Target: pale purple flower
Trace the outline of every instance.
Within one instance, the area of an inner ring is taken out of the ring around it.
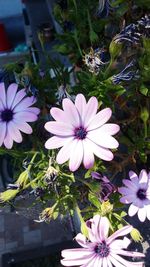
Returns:
[[[116,192],[116,188],[106,176],[103,176],[96,172],[91,172],[91,174],[92,178],[97,179],[100,183],[100,201],[107,201],[112,193]]]
[[[38,115],[40,111],[39,109],[35,107],[31,107],[36,101],[35,97],[31,96],[32,97],[26,97],[26,94],[25,89],[19,90],[17,93],[18,85],[14,83],[13,83],[8,87],[7,92],[6,92],[4,83],[0,83],[0,146],[4,145],[7,149],[11,149],[14,141],[18,143],[22,143],[22,136],[20,132],[21,131],[27,134],[31,134],[32,133],[32,129],[30,125],[26,122],[31,122],[36,121],[38,117],[36,116]]]
[[[131,204],[128,211],[129,216],[133,216],[137,213],[140,221],[143,222],[145,221],[146,217],[150,220],[150,173],[148,174],[144,169],[140,171],[139,178],[136,173],[132,171],[129,172],[129,174],[130,180],[124,179],[123,180],[125,187],[122,187],[117,190],[123,195],[120,200],[120,202],[127,204]]]
[[[50,138],[45,144],[46,149],[54,149],[62,147],[57,155],[56,160],[58,164],[62,164],[69,160],[69,167],[71,171],[76,171],[79,167],[83,160],[84,167],[88,169],[92,167],[94,163],[94,155],[104,160],[109,161],[113,160],[113,153],[109,149],[117,148],[119,144],[116,140],[112,135],[116,134],[119,130],[119,126],[115,124],[106,123],[110,118],[112,114],[111,108],[106,108],[97,113],[98,106],[98,102],[96,97],[91,97],[87,104],[85,98],[82,94],[77,94],[75,101],[75,105],[71,100],[67,98],[63,100],[62,104],[63,106],[63,110],[57,108],[53,108],[50,110],[51,116],[57,121],[51,121],[46,123],[45,126],[46,130],[54,134],[55,136]]]
[[[120,237],[124,236],[131,232],[133,228],[131,225],[126,226],[118,230],[108,237],[109,229],[109,222],[107,218],[99,215],[95,215],[92,219],[88,221],[87,226],[89,237],[88,241],[83,234],[79,233],[75,238],[78,243],[83,247],[81,248],[67,249],[63,250],[61,254],[64,259],[61,260],[61,264],[65,266],[70,266],[93,267],[114,267],[112,266],[119,267],[142,267],[144,262],[134,262],[128,261],[120,256],[135,257],[144,257],[143,253],[128,251],[125,250],[128,246],[130,244],[130,240],[125,236],[122,240]]]

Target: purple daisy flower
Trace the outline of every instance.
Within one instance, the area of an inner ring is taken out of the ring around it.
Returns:
[[[6,92],[5,88],[4,83],[0,83],[0,133],[1,131],[0,138],[0,146],[4,145],[7,149],[11,149],[14,141],[18,143],[22,143],[22,136],[20,132],[21,131],[27,134],[31,134],[32,133],[32,129],[30,125],[26,122],[31,122],[36,121],[38,117],[36,116],[38,115],[40,111],[39,109],[35,107],[31,107],[36,101],[35,97],[26,97],[26,94],[25,89],[23,89],[17,92],[18,86],[17,84],[13,83],[8,87],[7,92]]]
[[[143,222],[145,221],[146,217],[150,220],[150,173],[148,174],[143,168],[140,173],[139,178],[135,172],[131,171],[129,173],[130,180],[124,179],[123,182],[125,186],[118,189],[119,193],[123,195],[119,201],[125,204],[131,204],[128,211],[129,216],[133,216],[137,213],[140,221]]]
[[[118,125],[109,123],[107,125],[106,123],[110,118],[112,114],[111,108],[106,108],[97,113],[98,106],[98,102],[96,97],[91,97],[87,104],[85,97],[81,94],[77,94],[75,101],[75,105],[70,99],[66,98],[62,101],[63,109],[55,108],[50,109],[51,116],[57,121],[51,121],[46,123],[45,126],[46,130],[54,134],[55,136],[50,138],[45,144],[46,149],[54,149],[62,147],[59,152],[57,156],[56,160],[58,164],[62,164],[69,160],[69,167],[71,171],[76,171],[79,167],[83,160],[84,167],[88,169],[92,167],[94,163],[94,154],[98,157],[104,160],[109,161],[113,160],[113,153],[109,149],[117,148],[119,144],[116,140],[112,135],[116,134],[120,129]]]
[[[79,233],[75,238],[78,243],[82,248],[67,249],[63,250],[61,254],[64,259],[61,260],[61,264],[65,266],[70,266],[93,267],[110,267],[114,266],[119,267],[142,267],[144,262],[135,262],[127,261],[119,255],[130,257],[144,257],[143,253],[128,251],[125,250],[128,246],[130,244],[130,240],[125,236],[122,240],[120,237],[124,236],[131,232],[133,228],[131,225],[126,226],[118,230],[108,237],[109,227],[109,222],[107,218],[99,215],[95,215],[92,219],[88,221],[87,226],[89,237],[88,241],[83,234]]]
[[[116,188],[110,181],[106,176],[103,176],[96,172],[91,172],[92,179],[93,178],[99,180],[101,189],[100,190],[100,200],[103,201],[107,201],[112,193],[116,192]]]

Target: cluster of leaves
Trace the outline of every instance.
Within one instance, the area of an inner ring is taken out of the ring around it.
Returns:
[[[142,37],[140,44],[124,43],[115,43],[114,36],[122,30],[123,25],[127,25],[138,20],[147,13],[149,6],[149,1],[144,1],[144,3],[140,0],[135,1],[117,0],[111,2],[111,8],[108,16],[101,16],[97,14],[98,4],[97,0],[68,0],[59,2],[54,6],[54,15],[61,27],[62,31],[56,34],[57,45],[54,46],[54,51],[58,52],[68,57],[72,65],[71,69],[66,68],[59,60],[54,60],[44,51],[46,63],[41,77],[41,64],[34,66],[31,62],[27,62],[24,67],[17,64],[8,65],[7,70],[13,72],[19,80],[18,82],[21,87],[27,87],[28,94],[35,94],[33,88],[37,89],[37,94],[38,104],[41,109],[39,121],[35,123],[34,128],[35,134],[29,138],[25,139],[26,147],[17,145],[14,149],[10,151],[0,148],[0,155],[9,154],[12,158],[15,170],[14,177],[14,182],[17,188],[11,188],[2,193],[0,197],[2,205],[8,203],[16,208],[21,198],[34,196],[31,205],[39,201],[44,209],[49,207],[49,217],[54,219],[61,215],[68,214],[68,210],[72,215],[75,209],[81,220],[83,227],[83,231],[86,231],[83,217],[87,219],[97,212],[103,215],[107,215],[112,223],[112,231],[125,223],[124,217],[126,213],[122,211],[122,206],[119,202],[119,194],[113,194],[109,202],[100,202],[99,196],[101,189],[100,183],[95,181],[91,178],[91,171],[97,171],[108,175],[112,180],[122,173],[125,178],[129,165],[130,168],[138,171],[142,168],[148,168],[148,160],[150,145],[148,137],[149,135],[149,103],[150,51],[150,38]],[[49,152],[44,149],[44,143],[48,138],[43,128],[44,123],[49,119],[49,108],[52,106],[58,106],[56,94],[60,85],[67,86],[69,93],[75,95],[82,92],[87,98],[91,96],[96,96],[99,102],[99,107],[111,107],[113,111],[113,121],[120,125],[121,129],[119,137],[120,148],[115,154],[115,159],[107,165],[100,160],[96,160],[94,168],[86,173],[82,169],[73,174],[68,172],[67,163],[60,167],[55,162],[55,152]],[[103,66],[100,70],[98,74],[91,73],[88,68],[84,63],[85,56],[92,48],[104,49],[109,53],[110,59],[109,63]],[[135,66],[139,76],[138,80],[121,81],[117,84],[113,84],[113,76],[119,73],[132,59],[136,62]],[[76,82],[72,87],[70,79],[70,74],[74,74]],[[27,158],[27,164],[22,173],[22,161]],[[28,80],[32,87],[25,84]],[[53,76],[49,71],[53,70]],[[50,163],[48,159],[53,159]]]

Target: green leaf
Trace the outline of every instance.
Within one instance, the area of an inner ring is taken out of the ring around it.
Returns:
[[[89,201],[96,207],[99,209],[101,208],[101,204],[97,197],[98,196],[95,196],[91,191],[88,196]]]
[[[148,90],[149,92],[148,88],[146,88],[143,84],[140,88],[140,92],[144,95],[147,96],[148,94]]]

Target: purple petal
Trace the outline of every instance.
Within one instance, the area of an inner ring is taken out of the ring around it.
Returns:
[[[6,122],[0,122],[0,146],[3,144],[6,132]]]
[[[5,108],[6,106],[6,96],[5,87],[4,83],[0,83],[0,98],[4,106]]]
[[[11,120],[7,125],[7,129],[9,133],[9,134],[14,141],[18,143],[21,143],[22,141],[22,136],[20,132],[13,122]]]
[[[20,111],[22,112],[18,112],[14,114],[14,119],[16,119],[20,121],[21,122],[32,122],[37,120],[38,119],[37,115],[36,115],[33,113],[25,111]]]
[[[83,157],[83,163],[85,168],[88,169],[92,168],[94,164],[94,155],[92,151],[91,150],[91,146],[89,146],[89,144],[88,139],[84,139],[86,140],[83,140],[83,148],[84,152]]]
[[[18,92],[16,95],[12,105],[12,108],[14,108],[26,95],[25,89],[23,89],[19,91]]]
[[[24,133],[29,134],[31,134],[33,132],[31,127],[28,123],[24,122],[20,122],[20,120],[18,120],[14,119],[13,121],[17,128]]]
[[[126,195],[128,196],[121,197],[120,200],[121,203],[128,204],[133,203],[131,202],[135,201],[135,195]]]
[[[132,194],[136,192],[138,190],[135,191],[134,189],[134,191],[131,189],[124,187],[120,187],[122,188],[118,188],[119,193],[123,194],[127,196]]]
[[[83,117],[83,121],[85,129],[87,127],[88,127],[89,124],[91,120],[95,115],[97,111],[98,107],[98,102],[96,98],[97,97],[91,97],[88,102],[84,111]]]
[[[90,124],[88,126],[88,131],[90,131],[98,128],[105,124],[110,118],[112,114],[112,112],[110,108],[106,108],[102,110],[96,114],[90,122]]]
[[[119,145],[118,141],[113,137],[108,135],[107,133],[101,133],[101,130],[99,129],[98,129],[88,132],[87,137],[89,139],[98,145],[103,147],[113,149],[118,147]]]
[[[107,243],[108,244],[109,244],[115,239],[118,237],[123,236],[128,234],[132,231],[133,227],[131,225],[127,225],[129,226],[126,226],[118,230],[109,237],[108,236]]]
[[[7,149],[11,149],[13,145],[13,138],[12,140],[11,136],[7,130],[7,134],[4,140],[4,144]]]
[[[15,98],[18,87],[18,85],[14,83],[13,83],[8,87],[7,92],[7,107],[10,108],[11,108],[12,105]]]
[[[136,173],[132,171],[129,171],[129,176],[130,178],[134,183],[139,184],[139,180],[138,177]]]
[[[93,152],[97,157],[107,161],[111,161],[113,159],[113,155],[112,152],[107,149],[97,145],[95,143],[90,140],[88,140],[89,142],[90,147],[91,145],[91,151],[93,151]]]
[[[70,154],[69,167],[70,171],[74,172],[75,171],[78,169],[81,164],[81,163],[83,159],[83,145],[81,140],[79,140],[75,139],[73,143],[72,149]]]
[[[35,113],[33,114],[39,115],[40,111],[40,109],[35,107],[29,107],[25,110],[28,112]]]
[[[45,128],[47,131],[52,133],[56,135],[63,136],[72,136],[74,135],[73,128],[71,125],[61,122],[49,121],[51,122],[47,122],[44,127],[45,127]]]
[[[66,117],[67,118],[69,123],[70,123],[76,127],[79,127],[80,125],[79,113],[78,112],[75,106],[70,99],[65,98],[62,103],[63,107]]]
[[[65,143],[65,144],[60,150],[57,155],[56,160],[58,164],[62,164],[67,161],[69,160],[72,147],[74,144],[73,145],[74,141],[73,138],[69,138],[68,140],[69,141]]]
[[[66,137],[65,137],[54,136],[50,138],[46,141],[45,146],[47,149],[54,149],[59,148],[63,146],[68,142],[70,138]],[[71,139],[72,141],[72,138]]]
[[[75,101],[75,105],[80,115],[82,123],[84,122],[83,117],[83,116],[85,112],[86,104],[86,100],[83,94],[78,94],[76,97]]]
[[[0,111],[4,110],[5,108],[3,103],[1,99],[0,100]]]
[[[125,186],[126,186],[133,191],[136,191],[137,191],[137,190],[139,187],[137,184],[132,181],[125,179],[122,180]],[[133,189],[134,189],[135,190],[133,190]]]
[[[23,111],[25,110],[36,102],[35,99],[36,98],[32,96],[30,97],[26,97],[21,101],[14,107],[14,112],[18,112]]]

